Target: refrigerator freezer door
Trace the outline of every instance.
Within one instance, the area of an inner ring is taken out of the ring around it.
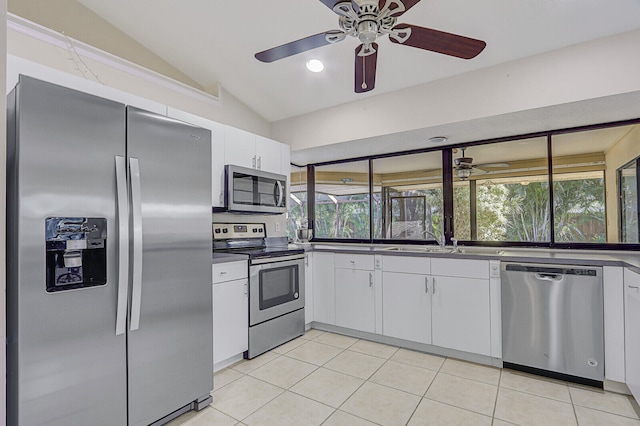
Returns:
[[[142,276],[139,305],[130,307],[132,312],[140,310],[139,329],[129,331],[129,425],[147,425],[209,393],[213,386],[212,367],[212,289],[211,254],[212,246],[211,223],[211,147],[209,131],[129,107],[127,131],[129,165],[132,159],[138,159],[140,182],[140,206],[131,205],[131,211],[141,208],[142,248]]]
[[[114,157],[125,155],[125,106],[120,104],[22,76],[18,85],[9,98],[8,185],[8,271],[7,290],[8,424],[31,425],[126,425],[126,335],[116,335],[116,316],[118,281],[118,225],[116,219],[116,171]],[[48,217],[106,218],[106,284],[84,288],[47,293],[45,275],[45,222]]]

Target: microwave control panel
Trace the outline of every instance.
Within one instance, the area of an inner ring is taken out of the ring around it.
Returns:
[[[214,240],[227,239],[263,238],[266,238],[266,229],[265,224],[261,223],[230,224],[227,223],[215,223],[212,225],[213,229],[213,236]]]

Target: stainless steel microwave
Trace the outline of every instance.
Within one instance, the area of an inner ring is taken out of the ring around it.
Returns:
[[[231,165],[225,165],[225,207],[227,211],[233,212],[260,213],[277,214],[287,212],[287,176],[254,169]]]

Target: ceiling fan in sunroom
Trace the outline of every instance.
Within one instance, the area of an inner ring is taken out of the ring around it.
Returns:
[[[464,59],[471,59],[478,55],[486,46],[485,41],[409,24],[397,23],[397,19],[421,0],[319,0],[338,15],[338,22],[340,29],[328,31],[278,46],[255,54],[256,58],[263,62],[271,62],[329,44],[335,44],[350,36],[358,39],[361,43],[355,50],[355,93],[361,93],[373,90],[375,85],[378,45],[374,40],[387,34],[391,42],[398,44],[435,52]]]
[[[473,157],[466,157],[465,152],[466,148],[461,148],[462,156],[454,159],[454,169],[456,176],[462,180],[467,180],[472,174],[484,174],[489,173],[482,168],[506,168],[510,167],[510,163],[488,163],[477,165],[473,163]],[[455,153],[458,150],[454,150]]]

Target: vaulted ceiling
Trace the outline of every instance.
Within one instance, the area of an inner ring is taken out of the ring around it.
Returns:
[[[493,0],[421,0],[397,21],[468,36],[486,41],[487,48],[475,59],[465,60],[391,43],[386,35],[375,41],[379,44],[376,89],[363,94],[354,93],[354,50],[360,41],[349,37],[341,43],[325,46],[271,63],[261,63],[253,57],[257,52],[308,36],[338,28],[338,16],[318,0],[229,1],[225,0],[57,0],[63,7],[75,2],[89,9],[181,73],[199,87],[210,88],[220,84],[267,120],[272,122],[478,69],[635,29],[640,28],[640,3],[636,0],[551,0],[529,1]],[[305,70],[305,63],[312,58],[322,59],[326,67],[324,72],[315,75]]]

